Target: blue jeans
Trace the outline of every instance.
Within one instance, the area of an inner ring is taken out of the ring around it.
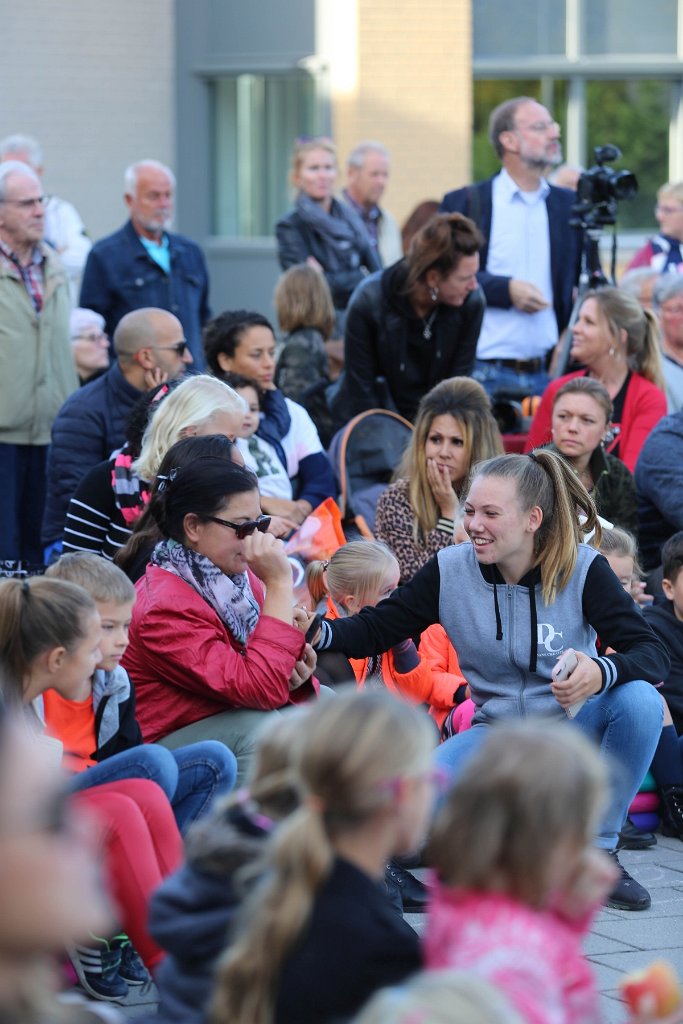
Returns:
[[[72,791],[88,789],[97,785],[132,778],[144,778],[155,782],[162,788],[173,808],[179,830],[184,833],[191,824],[207,811],[215,797],[228,793],[234,786],[237,768],[235,758],[229,748],[217,741],[205,741],[178,748],[172,751],[155,744],[142,744],[116,754],[73,776],[70,781]]]
[[[27,564],[43,564],[43,551],[41,543],[41,528],[45,501],[47,445],[20,445],[0,443],[0,560],[15,560],[20,559]]]
[[[572,722],[591,738],[597,741],[602,752],[606,755],[610,772],[610,790],[608,803],[603,814],[596,845],[608,850],[615,850],[619,831],[623,826],[629,806],[635,796],[650,765],[661,734],[663,715],[663,704],[655,688],[645,681],[637,680],[618,685],[589,699]],[[455,781],[469,759],[479,748],[487,735],[488,726],[476,725],[471,729],[454,736],[438,747],[435,753],[436,760]]]
[[[483,386],[492,401],[502,398],[508,398],[518,401],[523,397],[543,394],[549,382],[549,377],[544,368],[532,373],[522,373],[510,367],[502,366],[499,360],[484,360],[476,359],[472,377]]]

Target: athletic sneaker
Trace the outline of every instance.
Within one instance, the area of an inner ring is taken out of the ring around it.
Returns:
[[[124,932],[113,938],[109,943],[112,950],[121,950],[121,960],[119,970],[120,975],[128,985],[133,986],[145,985],[151,981],[151,976],[129,938]]]
[[[651,899],[647,890],[631,876],[618,859],[617,851],[608,851],[609,856],[613,859],[620,871],[620,877],[609,896],[607,900],[607,905],[612,908],[630,911],[641,911],[649,908],[651,904]]]
[[[80,987],[95,999],[122,1003],[130,993],[128,984],[121,975],[122,951],[120,947],[116,948],[108,940],[91,935],[93,946],[77,946],[69,949],[69,957],[77,975]]]

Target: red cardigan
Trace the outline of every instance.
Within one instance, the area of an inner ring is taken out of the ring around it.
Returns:
[[[294,627],[262,613],[245,649],[234,640],[214,610],[188,583],[166,570],[150,565],[136,585],[137,597],[130,629],[130,644],[122,662],[135,685],[138,719],[145,742],[153,742],[182,727],[232,708],[271,710],[306,699],[315,693],[318,681],[310,681],[290,694],[288,683],[295,662],[301,658],[305,643],[304,633]],[[250,583],[259,606],[263,608],[263,588],[259,580],[249,572]]]
[[[644,442],[654,427],[667,412],[667,400],[665,394],[653,383],[636,373],[632,373],[627,388],[618,438],[619,444],[619,456],[632,473]],[[553,400],[558,390],[570,379],[588,374],[584,369],[558,378],[550,383],[544,393],[530,428],[525,448],[528,452],[551,441],[551,425]],[[607,446],[605,451],[610,452],[611,447]]]

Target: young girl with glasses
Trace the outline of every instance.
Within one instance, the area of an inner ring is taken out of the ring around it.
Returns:
[[[235,753],[240,781],[253,748],[253,733],[264,713],[315,695],[312,674],[316,659],[302,632],[293,625],[293,575],[281,541],[267,532],[268,517],[262,517],[256,476],[224,458],[205,457],[169,469],[166,480],[160,481],[149,508],[162,534],[143,577],[136,583],[137,597],[130,628],[130,645],[122,662],[135,685],[140,726],[145,740],[173,748],[204,739],[220,739]]]

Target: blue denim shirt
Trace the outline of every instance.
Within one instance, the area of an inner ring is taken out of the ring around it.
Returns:
[[[203,369],[205,365],[202,343],[202,327],[211,315],[208,303],[208,274],[203,254],[198,245],[182,235],[168,233],[171,269],[170,274],[165,273],[146,250],[129,220],[121,229],[96,243],[89,254],[82,279],[80,305],[100,313],[105,318],[107,334],[111,337],[120,319],[131,310],[147,307],[162,308],[174,314],[180,321],[197,369]]]

